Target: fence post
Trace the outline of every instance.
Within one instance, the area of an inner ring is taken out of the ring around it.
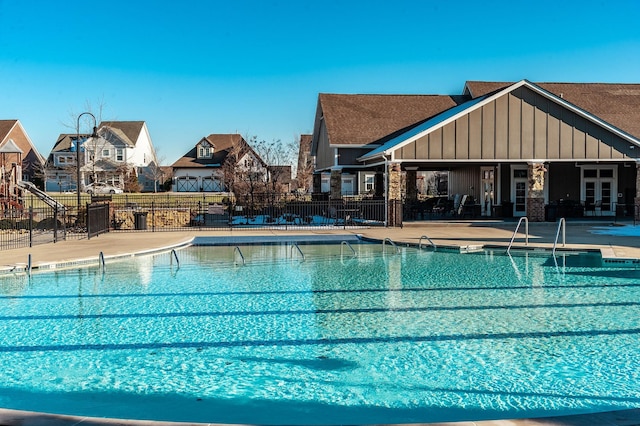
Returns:
[[[151,206],[151,214],[152,232],[155,232],[155,201],[152,201]]]
[[[29,247],[32,247],[33,241],[33,207],[32,203],[33,201],[31,199],[31,204],[29,208]]]
[[[57,241],[57,235],[58,229],[57,225],[58,217],[58,209],[57,205],[54,205],[54,229],[53,242],[56,243]]]

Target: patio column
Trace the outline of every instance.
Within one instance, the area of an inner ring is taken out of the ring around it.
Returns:
[[[341,184],[342,180],[342,169],[332,169],[330,177],[330,200],[341,200],[342,198]]]
[[[547,171],[543,163],[529,163],[528,168],[529,188],[527,202],[527,216],[531,222],[543,222],[545,219],[545,211],[544,188],[545,183],[544,178],[545,172]]]
[[[388,220],[387,225],[390,227],[402,226],[402,206],[401,202],[402,184],[402,177],[401,168],[399,163],[391,163],[388,167],[388,191],[387,195],[388,205]]]

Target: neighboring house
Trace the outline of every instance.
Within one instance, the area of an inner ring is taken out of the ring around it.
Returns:
[[[263,182],[267,174],[267,166],[241,135],[237,134],[212,134],[203,138],[188,152],[172,165],[174,179],[173,192],[232,192],[236,184],[247,179]]]
[[[314,191],[329,193],[332,199],[351,193],[373,192],[390,200],[414,201],[417,196],[417,177],[423,171],[448,171],[449,197],[455,194],[471,196],[479,206],[480,215],[490,216],[501,210],[504,216],[527,216],[534,221],[546,220],[547,206],[572,202],[600,215],[632,214],[634,206],[640,205],[640,186],[638,182],[640,158],[640,84],[562,83],[534,83],[524,80],[516,83],[484,82],[467,82],[461,96],[319,94],[311,151],[316,160]]]
[[[45,160],[37,150],[24,129],[19,120],[0,120],[0,168],[3,178],[6,178],[11,171],[14,164],[20,169],[17,173],[16,179],[36,183],[41,179]]]
[[[298,155],[298,159],[296,171],[296,179],[297,191],[305,193],[311,191],[313,182],[312,180],[314,163],[313,162],[313,157],[311,153],[312,135],[308,134],[302,134],[300,137],[300,141]]]
[[[104,182],[122,188],[127,178],[131,173],[135,174],[142,190],[153,191],[156,173],[148,172],[156,167],[157,161],[155,151],[145,121],[105,121],[98,126],[97,137],[85,134],[80,134],[80,178],[82,186],[95,182]],[[47,168],[46,191],[66,191],[75,190],[77,177],[76,161],[77,134],[60,134],[47,160]]]

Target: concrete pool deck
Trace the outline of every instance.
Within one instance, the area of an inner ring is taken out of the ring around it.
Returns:
[[[357,234],[367,238],[382,240],[389,238],[397,244],[418,244],[421,236],[426,235],[438,246],[478,247],[487,246],[507,248],[517,223],[498,221],[459,222],[418,222],[408,223],[402,228],[348,228],[337,227],[330,229],[309,228],[289,229],[236,229],[229,231],[206,230],[175,232],[113,232],[89,239],[71,240],[25,248],[0,251],[0,272],[25,268],[31,254],[32,267],[45,269],[53,265],[68,265],[91,262],[97,263],[100,253],[109,258],[166,250],[189,243],[194,237],[325,235]],[[640,259],[640,237],[635,231],[624,235],[598,234],[594,232],[620,229],[621,226],[632,227],[631,221],[614,224],[605,221],[581,222],[566,223],[566,246],[562,248],[561,239],[558,248],[586,250],[591,249],[601,249],[604,258],[636,264]],[[623,426],[640,425],[640,408],[605,413],[531,419],[476,421],[449,423],[433,423],[429,425],[482,426]],[[189,425],[181,423],[117,420],[56,415],[0,409],[0,425],[13,426],[23,425],[34,426],[67,426],[80,424],[101,425],[131,425],[148,426]],[[557,223],[529,223],[529,248],[552,248],[556,237]],[[524,248],[524,224],[515,239],[513,247]]]

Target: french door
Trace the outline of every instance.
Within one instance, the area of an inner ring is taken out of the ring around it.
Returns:
[[[526,215],[527,211],[527,201],[529,185],[528,180],[528,167],[518,168],[513,167],[512,170],[512,184],[511,186],[512,190],[511,199],[513,203],[513,213],[514,217],[521,217]]]
[[[613,166],[596,166],[592,167],[583,167],[582,172],[582,199],[586,206],[594,206],[593,214],[613,215],[615,211],[615,203],[617,200],[617,169]]]

